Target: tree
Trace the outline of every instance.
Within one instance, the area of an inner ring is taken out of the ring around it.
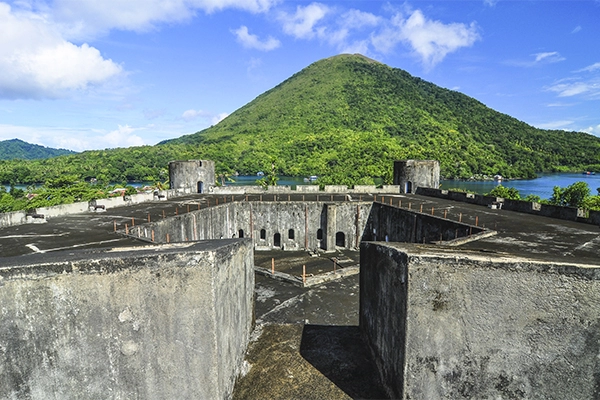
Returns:
[[[574,183],[566,188],[561,188],[556,185],[553,189],[553,194],[550,200],[550,204],[562,206],[579,207],[583,207],[590,196],[591,191],[587,183],[580,181]]]
[[[498,185],[491,191],[486,195],[490,196],[499,197],[506,199],[513,200],[520,200],[521,198],[519,191],[517,189],[510,187],[505,187],[501,185]]]

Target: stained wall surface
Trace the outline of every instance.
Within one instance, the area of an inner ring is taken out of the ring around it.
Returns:
[[[350,248],[358,247],[360,239],[373,204],[369,202],[282,202],[234,202],[194,211],[171,218],[143,225],[132,230],[130,234],[149,238],[154,230],[155,242],[165,242],[168,233],[170,242],[181,242],[199,240],[240,237],[252,238],[256,248],[280,248],[284,250],[319,249],[333,250],[337,247]]]
[[[191,160],[187,161],[170,161],[169,166],[170,189],[187,193],[210,193],[215,185],[215,176],[214,161],[206,160]]]
[[[439,188],[440,168],[439,161],[431,160],[403,160],[394,162],[394,169],[393,184],[400,186],[401,193],[416,193],[418,187],[429,188]]]
[[[216,399],[229,397],[241,367],[252,326],[254,277],[252,248],[249,240],[230,240],[183,246],[155,246],[115,251],[77,252],[40,257],[23,256],[12,260],[5,258],[0,273],[0,398],[9,399],[117,399]]]
[[[393,398],[428,399],[518,398],[529,399],[591,399],[600,397],[600,269],[489,256],[466,252],[456,253],[450,250],[428,251],[422,245],[363,243],[361,247],[360,300],[360,316],[361,332],[370,345],[386,388]]]

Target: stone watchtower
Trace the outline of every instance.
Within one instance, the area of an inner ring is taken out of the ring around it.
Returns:
[[[440,166],[439,161],[433,160],[402,160],[394,162],[394,167],[393,184],[401,187],[401,192],[407,194],[412,193],[416,193],[417,187],[434,188],[439,188],[440,174]]]
[[[175,190],[182,191],[186,193],[201,193],[210,192],[215,185],[215,170],[214,161],[204,160],[190,160],[186,161],[173,161],[169,162],[169,170],[170,188]]]

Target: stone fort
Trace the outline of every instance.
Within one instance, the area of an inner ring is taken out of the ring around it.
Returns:
[[[375,366],[380,385],[389,398],[412,399],[501,398],[598,398],[600,392],[600,277],[598,263],[600,213],[440,190],[438,162],[402,160],[394,164],[394,186],[337,186],[259,187],[215,186],[214,162],[203,160],[170,162],[171,190],[36,210],[35,215],[14,212],[0,217],[0,398],[81,398],[100,399],[231,398],[237,378],[244,374],[244,357],[255,326],[255,252],[267,251],[323,253],[360,250],[359,330]],[[306,286],[306,276],[288,278]]]

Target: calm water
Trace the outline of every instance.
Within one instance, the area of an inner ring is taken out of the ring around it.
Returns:
[[[503,181],[501,184],[506,187],[513,187],[519,190],[522,197],[532,194],[539,196],[544,199],[551,198],[554,186],[566,187],[578,181],[586,182],[590,188],[593,195],[599,193],[595,190],[600,187],[600,174],[594,175],[586,175],[579,173],[555,173],[551,174],[540,174],[537,179],[525,180]],[[466,181],[444,180],[441,183],[441,189],[447,189],[458,188],[481,194],[487,193],[500,183],[493,181]],[[279,176],[278,185],[288,185],[293,187],[306,184],[303,177]],[[233,178],[235,182],[227,182],[227,185],[254,185],[260,177],[254,176],[239,176]],[[148,184],[151,185],[151,182],[128,183],[135,187],[141,187]],[[19,188],[26,189],[26,185],[15,185]]]
[[[512,187],[518,190],[523,198],[530,194],[536,195],[546,200],[552,196],[554,186],[559,186],[564,188],[576,182],[581,181],[586,182],[590,188],[593,195],[599,194],[595,189],[600,187],[600,175],[586,175],[579,173],[555,173],[551,174],[539,174],[538,179],[526,180],[503,181],[501,184],[506,187]],[[468,190],[476,193],[483,194],[490,192],[496,186],[501,183],[490,181],[474,181],[476,182],[465,181],[443,180],[441,184],[442,189],[458,188]]]
[[[234,179],[234,182],[227,182],[226,186],[233,185],[255,185],[257,180],[261,178],[260,176],[239,176],[231,178]],[[279,180],[277,182],[278,185],[284,185],[295,186],[299,185],[310,184],[308,182],[304,182],[304,177],[279,176]]]

